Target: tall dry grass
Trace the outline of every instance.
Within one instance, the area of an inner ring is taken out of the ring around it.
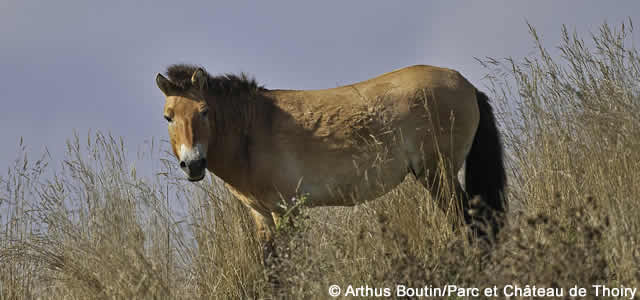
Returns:
[[[162,162],[155,176],[139,177],[120,140],[101,134],[88,135],[87,140],[71,139],[66,160],[52,166],[46,157],[32,162],[23,155],[0,181],[0,299],[147,299],[328,298],[327,289],[331,284],[377,287],[392,287],[399,283],[414,287],[453,285],[479,288],[509,284],[570,288],[576,285],[589,288],[593,284],[640,287],[639,261],[640,215],[638,208],[640,161],[640,57],[631,44],[632,21],[614,29],[605,24],[588,41],[562,28],[563,41],[553,55],[543,46],[534,28],[530,27],[537,53],[522,60],[479,59],[490,70],[489,85],[499,114],[508,154],[511,210],[507,226],[490,252],[469,243],[461,233],[454,231],[420,184],[411,179],[379,200],[350,208],[303,209],[293,226],[285,226],[276,234],[276,258],[266,268],[261,265],[262,254],[253,233],[253,224],[245,209],[230,197],[218,181],[191,184],[183,180],[170,156],[152,147],[145,159]],[[184,215],[176,212],[177,204],[186,204]],[[274,277],[280,283],[276,288],[269,283]],[[591,289],[588,298],[597,298]]]

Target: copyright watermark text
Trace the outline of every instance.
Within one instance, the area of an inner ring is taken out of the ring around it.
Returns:
[[[584,287],[576,286],[568,288],[556,287],[552,288],[533,285],[511,285],[484,287],[483,288],[473,287],[464,287],[456,285],[447,285],[438,287],[430,285],[419,287],[408,287],[404,285],[396,285],[393,287],[371,287],[367,285],[362,286],[348,285],[342,287],[338,285],[332,285],[328,288],[328,292],[331,297],[345,296],[354,297],[422,297],[426,298],[439,297],[549,297],[562,297],[566,296],[575,297],[585,297],[589,295],[600,297],[610,297],[630,299],[635,299],[637,288],[633,287],[617,286],[608,286],[597,284]]]

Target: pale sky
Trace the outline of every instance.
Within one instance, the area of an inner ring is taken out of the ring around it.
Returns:
[[[46,145],[54,157],[54,166],[58,166],[65,143],[75,130],[84,136],[90,128],[124,137],[128,149],[135,151],[146,140],[167,138],[166,123],[162,116],[163,96],[155,85],[155,75],[174,63],[192,63],[204,66],[210,73],[247,72],[268,88],[295,89],[328,88],[364,80],[382,73],[413,64],[429,64],[456,69],[482,90],[485,71],[473,57],[520,58],[535,52],[525,21],[535,25],[549,50],[558,45],[562,23],[583,34],[594,32],[603,21],[616,25],[640,12],[640,1],[284,1],[201,1],[56,1],[0,0],[0,138],[0,176],[6,173],[7,166],[15,159],[19,139],[23,136],[30,153],[40,154]],[[638,45],[640,35],[635,32],[634,41]]]

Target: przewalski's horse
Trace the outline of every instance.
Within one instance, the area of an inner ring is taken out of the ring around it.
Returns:
[[[506,209],[504,190],[506,182],[501,141],[492,109],[485,94],[479,91],[455,70],[421,65],[400,69],[363,82],[325,90],[267,90],[244,75],[211,76],[204,69],[190,65],[172,65],[166,72],[167,78],[158,73],[156,83],[166,97],[164,115],[167,120],[172,148],[189,180],[198,181],[204,178],[206,168],[223,180],[231,192],[252,211],[261,240],[269,241],[275,225],[284,212],[281,203],[301,194],[309,193],[309,206],[347,206],[377,198],[396,186],[411,172],[435,197],[442,209],[449,209],[450,199],[459,199],[458,208],[467,223],[475,223],[469,212],[469,199],[476,197],[492,212],[501,213]],[[451,197],[452,193],[439,192],[443,174],[450,174],[457,197]],[[454,175],[462,166],[466,159],[465,192]],[[493,219],[494,232],[500,222]]]

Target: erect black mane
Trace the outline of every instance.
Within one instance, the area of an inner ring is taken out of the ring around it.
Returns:
[[[224,94],[242,92],[252,93],[264,90],[264,87],[259,85],[254,78],[250,77],[244,73],[240,73],[239,75],[228,73],[216,76],[212,76],[204,70],[204,68],[194,65],[186,64],[175,64],[168,67],[166,74],[169,80],[184,92],[186,93],[195,88],[191,82],[191,78],[194,72],[199,68],[203,70],[207,78],[207,84],[209,92],[216,94]]]

